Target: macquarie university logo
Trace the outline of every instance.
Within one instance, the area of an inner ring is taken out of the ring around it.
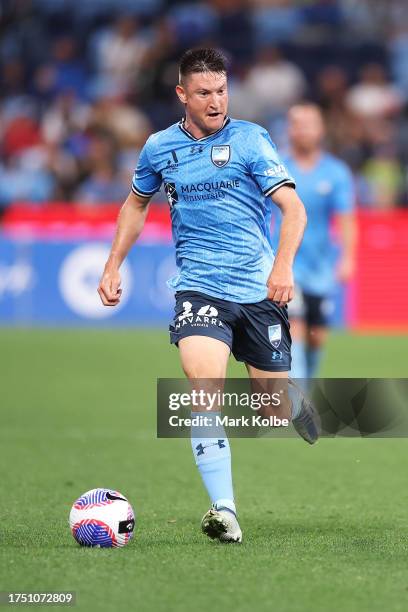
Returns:
[[[164,187],[165,191],[168,201],[170,207],[171,207],[178,202],[178,194],[176,188],[175,183],[170,182],[166,183],[165,183]]]
[[[214,145],[211,149],[211,160],[214,165],[220,168],[225,166],[229,162],[230,158],[230,145],[217,145],[219,146]]]

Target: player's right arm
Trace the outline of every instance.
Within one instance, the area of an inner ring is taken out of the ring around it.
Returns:
[[[131,191],[120,211],[115,235],[110,254],[105,266],[98,288],[98,292],[104,305],[113,307],[119,303],[121,295],[121,280],[119,270],[120,266],[131,248],[141,233],[145,222],[151,197],[159,190],[162,182],[161,174],[155,168],[151,160],[152,152],[154,148],[151,136],[141,151],[133,178]]]
[[[119,269],[129,251],[141,233],[143,229],[149,206],[150,197],[144,198],[131,191],[120,211],[118,219],[116,231],[110,254],[105,266],[98,288],[98,292],[102,301],[105,306],[114,306],[119,303],[122,289],[120,288],[121,280]]]

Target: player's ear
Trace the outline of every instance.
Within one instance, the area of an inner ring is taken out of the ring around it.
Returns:
[[[178,84],[175,89],[178,97],[182,104],[186,104],[187,103],[187,99],[185,91],[183,86],[179,84]]]

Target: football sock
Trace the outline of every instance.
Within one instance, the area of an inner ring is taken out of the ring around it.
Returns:
[[[295,339],[292,343],[291,352],[292,358],[290,374],[291,378],[300,379],[307,379],[307,364],[306,357],[305,346],[304,342]]]
[[[306,352],[307,376],[309,378],[313,378],[317,374],[321,359],[322,355],[322,349],[320,348],[307,347]]]
[[[204,413],[202,412],[191,412],[192,419],[198,415],[209,417],[214,421],[213,432],[210,432],[208,426],[191,426],[191,443],[195,461],[212,503],[218,507],[224,507],[236,512],[234,500],[232,480],[230,445],[223,426],[215,425],[215,417],[222,414],[219,412]],[[214,433],[214,437],[204,437],[210,433]]]

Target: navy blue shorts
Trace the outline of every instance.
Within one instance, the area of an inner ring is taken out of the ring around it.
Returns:
[[[176,293],[175,317],[169,327],[171,343],[178,344],[179,340],[188,336],[199,335],[216,338],[228,345],[237,361],[242,361],[258,369],[268,371],[289,371],[291,366],[291,341],[287,311],[287,307],[280,308],[273,302],[267,299],[254,304],[242,304],[223,300],[195,291],[181,291]]]

